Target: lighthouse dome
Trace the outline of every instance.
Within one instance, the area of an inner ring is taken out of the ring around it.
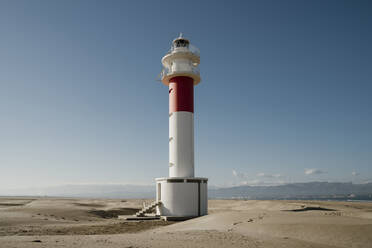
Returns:
[[[174,39],[172,43],[174,48],[177,48],[184,47],[188,48],[190,43],[189,40],[186,39],[182,37],[182,32],[179,37],[175,39]]]

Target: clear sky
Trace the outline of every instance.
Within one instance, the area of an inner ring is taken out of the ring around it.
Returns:
[[[195,161],[196,175],[208,177],[211,185],[226,186],[237,184],[265,184],[322,180],[364,182],[372,179],[372,1],[104,1],[36,1],[18,1],[2,0],[0,4],[0,188],[31,187],[76,183],[97,183],[152,184],[154,178],[168,176],[168,89],[156,80],[161,68],[160,58],[169,50],[171,40],[181,32],[201,50],[201,70],[202,82],[195,89]]]

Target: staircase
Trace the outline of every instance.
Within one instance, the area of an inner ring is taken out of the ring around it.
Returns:
[[[135,216],[138,217],[144,217],[146,213],[152,212],[153,211],[155,207],[159,206],[161,203],[160,201],[156,202],[157,201],[153,202],[149,205],[148,206],[144,206],[144,208],[136,213]]]

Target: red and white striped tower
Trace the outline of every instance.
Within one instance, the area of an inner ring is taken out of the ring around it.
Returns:
[[[198,216],[207,214],[207,178],[194,178],[194,85],[197,85],[201,80],[198,66],[200,62],[200,53],[198,49],[190,44],[189,40],[183,38],[181,33],[180,37],[174,39],[170,50],[162,59],[163,69],[161,75],[161,79],[164,85],[169,86],[169,178],[157,178],[157,201],[161,203],[157,209],[158,214],[168,216]]]

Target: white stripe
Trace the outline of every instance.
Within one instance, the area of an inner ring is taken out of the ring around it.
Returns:
[[[180,111],[178,112],[174,112],[169,118],[169,163],[173,165],[169,169],[169,177],[194,177],[194,121],[193,112]]]

